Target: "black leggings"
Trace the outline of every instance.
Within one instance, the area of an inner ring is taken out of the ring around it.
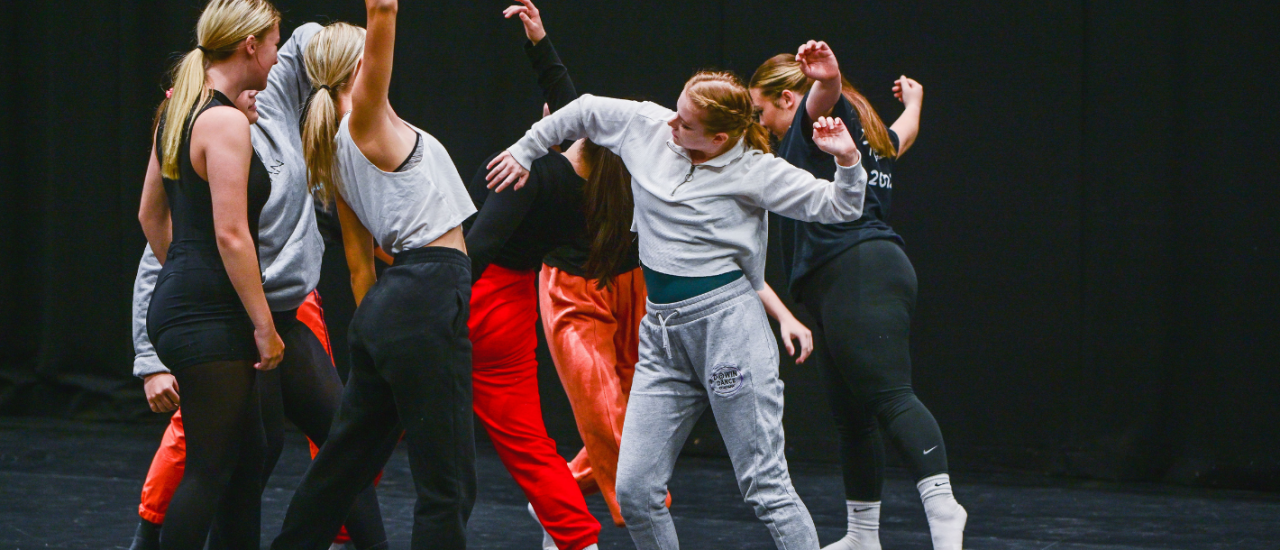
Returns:
[[[912,392],[909,344],[910,320],[915,306],[917,283],[915,272],[903,249],[890,240],[874,240],[860,243],[831,260],[803,280],[800,290],[802,304],[816,318],[815,339],[839,436],[846,499],[873,502],[881,500],[885,459],[882,431],[895,444],[916,480],[947,472],[946,449],[935,418]]]
[[[276,369],[261,374],[263,418],[267,437],[267,458],[263,478],[265,482],[274,468],[284,445],[284,419],[288,418],[317,446],[323,445],[328,438],[331,424],[341,399],[343,385],[325,348],[309,327],[297,320],[296,311],[275,315],[276,328],[286,346],[284,357]],[[375,489],[371,484],[360,493],[344,522],[352,541],[358,550],[376,547],[387,541]]]
[[[161,548],[165,550],[197,550],[203,548],[216,516],[220,545],[231,548],[259,548],[262,475],[266,444],[259,402],[258,373],[249,361],[219,361],[176,368],[172,371],[182,392],[182,409],[187,447],[186,464],[182,479],[172,498],[161,534]]]
[[[330,542],[358,494],[370,484],[393,451],[403,431],[409,452],[409,464],[417,493],[411,549],[465,549],[466,523],[475,500],[476,482],[471,389],[471,348],[467,328],[471,284],[470,261],[464,253],[450,248],[428,247],[397,254],[395,265],[385,271],[357,309],[349,330],[352,367],[329,438],[307,471],[291,501],[280,533],[271,548],[323,550]]]

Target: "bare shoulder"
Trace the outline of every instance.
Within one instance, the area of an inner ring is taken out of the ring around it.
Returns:
[[[234,137],[239,135],[248,136],[250,124],[246,115],[238,109],[228,106],[217,106],[207,110],[197,118],[193,127],[193,134],[197,133],[214,137]]]

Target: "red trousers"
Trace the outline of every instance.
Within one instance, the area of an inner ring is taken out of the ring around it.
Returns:
[[[543,526],[561,550],[579,550],[597,542],[600,525],[588,511],[583,495],[551,438],[547,435],[542,415],[537,379],[536,340],[537,306],[537,272],[516,271],[490,264],[472,289],[468,327],[473,345],[473,405],[476,414],[487,431],[502,462],[525,493]]]
[[[166,512],[173,494],[182,479],[185,466],[186,446],[180,409],[172,415],[170,423],[163,436],[161,444],[154,458],[144,483],[139,510],[140,517],[152,523],[163,524]],[[332,348],[317,293],[313,291],[298,309],[297,319],[312,330],[332,359]],[[334,542],[346,543],[349,539],[344,529]],[[313,459],[318,449],[313,443],[309,442]]]
[[[551,266],[544,266],[540,275],[540,294],[541,316],[550,351],[573,411],[584,447],[568,465],[583,494],[601,493],[617,526],[625,526],[616,498],[615,487],[619,448],[627,404],[638,353],[639,325],[645,314],[646,287],[640,268],[615,277],[609,288],[596,288],[596,281],[570,274]]]

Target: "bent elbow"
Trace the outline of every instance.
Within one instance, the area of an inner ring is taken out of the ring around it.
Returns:
[[[374,13],[395,15],[398,10],[398,0],[373,0],[366,3],[368,13]]]

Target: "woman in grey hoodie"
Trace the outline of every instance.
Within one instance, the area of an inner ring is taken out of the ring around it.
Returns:
[[[835,223],[860,218],[867,178],[855,144],[840,120],[823,118],[815,122],[815,142],[838,161],[834,181],[822,180],[767,153],[767,131],[755,121],[749,93],[732,74],[702,72],[687,81],[675,111],[653,104],[584,95],[533,126],[524,137],[491,163],[490,184],[498,188],[523,184],[532,161],[556,144],[585,137],[621,156],[633,177],[634,223],[649,299],[640,330],[640,353],[623,429],[616,492],[628,528],[638,549],[677,549],[675,528],[664,504],[667,484],[679,451],[698,417],[710,405],[724,439],[744,497],[767,527],[779,548],[813,550],[819,549],[813,522],[792,486],[786,464],[782,425],[783,385],[778,376],[779,352],[765,315],[786,310],[763,281],[768,211],[799,219]]]

